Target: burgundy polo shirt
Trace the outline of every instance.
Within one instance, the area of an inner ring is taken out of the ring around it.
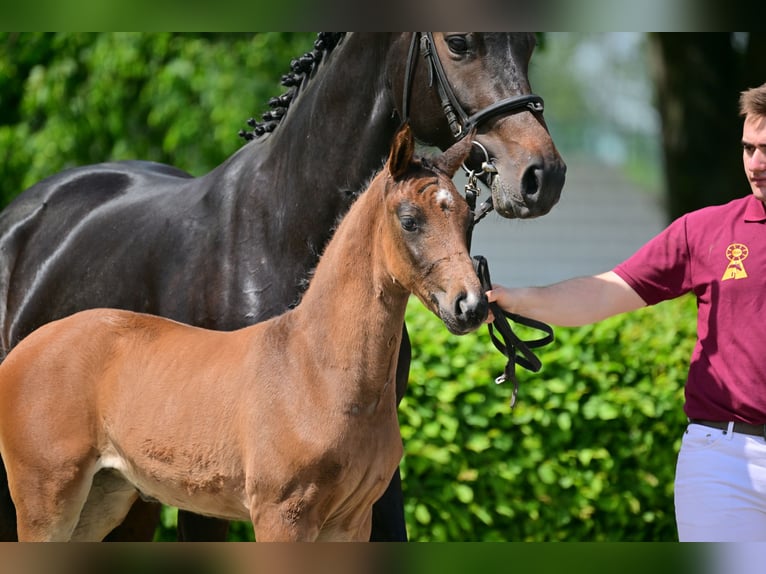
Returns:
[[[766,424],[766,253],[766,210],[763,203],[751,195],[719,206],[708,207],[682,216],[614,270],[650,305],[692,292],[696,295],[698,306],[697,340],[691,359],[685,392],[687,417],[717,421],[741,421],[753,424]]]

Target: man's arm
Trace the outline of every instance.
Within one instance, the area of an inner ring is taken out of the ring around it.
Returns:
[[[613,270],[599,275],[579,277],[542,287],[507,288],[496,284],[488,294],[489,301],[497,301],[500,306],[507,311],[559,326],[579,326],[594,323],[614,315],[638,309],[647,305],[639,295],[620,277]]]

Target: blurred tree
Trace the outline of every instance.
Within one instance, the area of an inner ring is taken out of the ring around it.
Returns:
[[[668,215],[672,220],[684,213],[708,205],[722,203],[746,193],[740,152],[741,124],[738,120],[738,92],[766,82],[766,35],[757,33],[650,33],[649,38],[650,68],[655,85],[656,103],[662,119],[662,133]]]
[[[658,192],[662,188],[660,169],[660,119],[652,101],[653,87],[648,72],[646,53],[646,34],[638,32],[585,33],[581,32],[551,32],[545,34],[545,44],[533,56],[530,66],[530,77],[533,90],[544,96],[546,105],[546,119],[558,148],[570,162],[591,161],[619,168],[628,179],[645,189]]]

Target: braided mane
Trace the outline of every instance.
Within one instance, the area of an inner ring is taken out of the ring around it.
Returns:
[[[262,113],[262,121],[258,121],[254,118],[248,118],[247,123],[253,131],[239,130],[238,135],[247,141],[251,140],[268,132],[272,132],[278,125],[280,121],[286,114],[290,105],[304,83],[320,63],[325,55],[331,52],[344,37],[345,33],[319,32],[315,41],[313,50],[298,58],[293,59],[290,64],[291,72],[282,76],[280,83],[290,89],[281,95],[270,99],[268,103],[271,110]]]

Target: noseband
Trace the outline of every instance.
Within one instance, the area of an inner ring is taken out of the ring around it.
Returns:
[[[436,78],[436,87],[444,113],[452,133],[456,140],[460,140],[480,124],[496,116],[509,115],[525,111],[540,113],[544,111],[543,98],[534,94],[522,94],[500,100],[469,116],[459,102],[449,82],[435,47],[433,36],[432,32],[414,32],[412,38],[407,59],[407,73],[405,77],[402,114],[404,120],[408,119],[412,80],[416,64],[416,50],[419,42],[420,52],[428,65],[429,75],[429,86],[433,86]]]

